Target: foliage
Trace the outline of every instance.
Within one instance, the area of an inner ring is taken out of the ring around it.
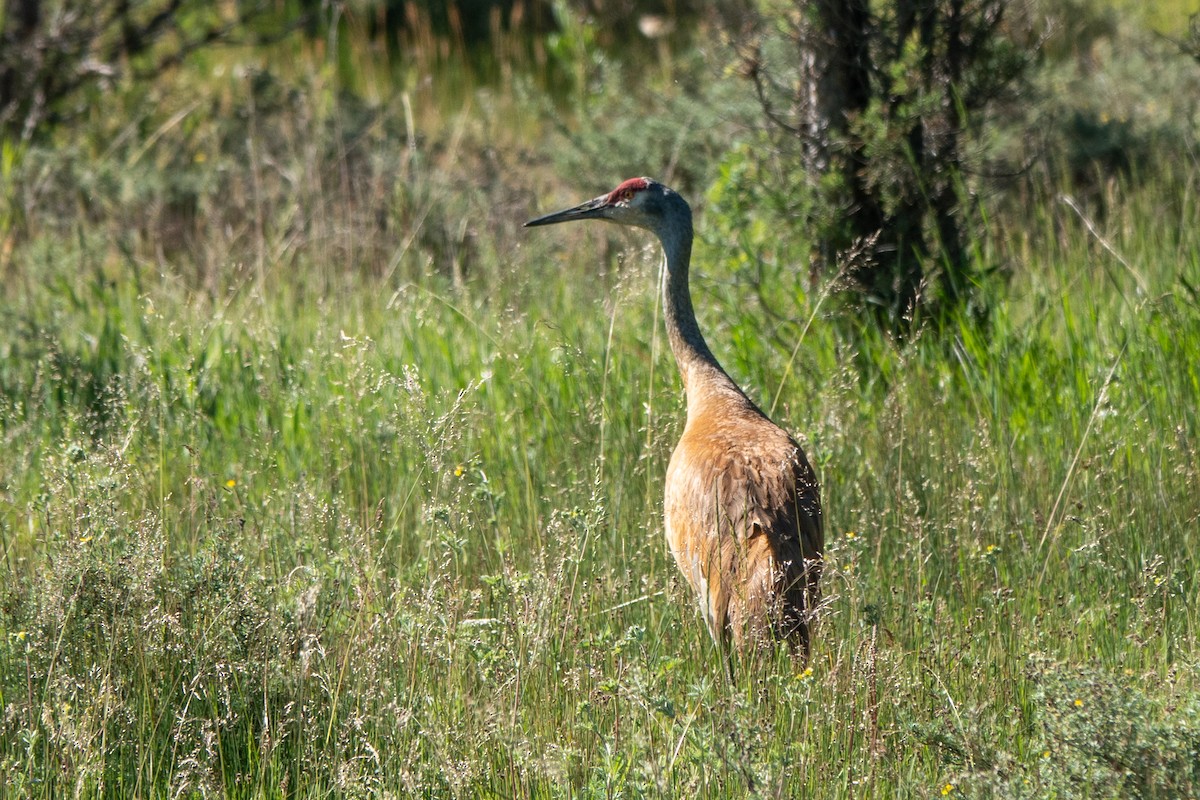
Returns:
[[[1022,762],[1007,760],[962,777],[960,786],[964,797],[1169,798],[1194,796],[1200,787],[1200,711],[1193,696],[1174,697],[1169,689],[1163,696],[1146,688],[1145,681],[1129,669],[1118,675],[1092,668],[1083,670],[1034,658],[1029,667],[1033,728],[1029,758]]]
[[[754,37],[743,43],[742,71],[751,81],[773,131],[771,142],[784,151],[769,190],[788,199],[791,227],[804,229],[815,243],[812,268],[853,288],[861,308],[893,334],[906,334],[920,314],[947,321],[961,311],[983,316],[975,286],[987,270],[974,259],[967,242],[977,212],[964,176],[970,160],[970,136],[979,134],[992,108],[1007,96],[1029,66],[1031,54],[1016,45],[1004,26],[1007,4],[993,0],[965,3],[933,0],[869,3],[862,0],[827,0],[815,3],[765,4]]]
[[[711,171],[744,121],[752,118],[754,110],[748,98],[732,81],[723,81],[702,53],[691,51],[674,57],[660,67],[664,77],[661,81],[638,81],[633,78],[640,66],[604,58],[594,43],[594,35],[586,28],[580,32],[569,29],[562,34],[581,40],[573,49],[590,55],[577,82],[577,91],[571,93],[570,119],[579,123],[561,126],[563,144],[555,150],[555,162],[562,173],[580,176],[581,184],[599,191],[629,176],[652,175],[692,197],[703,192],[712,179]],[[552,102],[542,97],[549,116],[556,113]]]
[[[1110,181],[1118,175],[1141,181],[1175,173],[1179,163],[1194,160],[1195,133],[1200,120],[1200,64],[1183,53],[1171,41],[1133,25],[1129,19],[1075,1],[1055,8],[1045,20],[1047,61],[1032,79],[1027,102],[1013,107],[1009,122],[992,142],[989,157],[999,170],[1003,163],[1031,165],[1023,183],[1027,187],[1051,182],[1068,187],[1070,192],[1103,206]]]
[[[287,28],[268,14],[271,4],[252,0],[219,5],[185,0],[105,0],[100,2],[69,0],[8,0],[0,17],[0,137],[28,139],[61,122],[78,117],[96,102],[97,91],[126,79],[145,80],[182,61],[188,54],[237,33],[242,36],[269,20],[275,30],[261,34],[275,36]]]

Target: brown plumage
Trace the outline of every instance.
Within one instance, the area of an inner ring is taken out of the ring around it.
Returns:
[[[721,368],[698,329],[687,283],[693,233],[690,207],[677,193],[649,179],[634,177],[610,192],[573,208],[529,221],[527,227],[581,219],[603,219],[656,232],[665,252],[664,309],[669,340],[687,392],[687,422],[667,471],[664,508],[667,539],[677,564],[697,596],[704,619],[715,642],[743,652],[769,646],[774,639],[784,639],[796,653],[808,656],[811,618],[818,600],[823,544],[823,530],[818,481],[801,447],[783,430],[770,421]]]

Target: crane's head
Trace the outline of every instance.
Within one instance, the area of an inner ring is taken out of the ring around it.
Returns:
[[[665,226],[686,224],[690,236],[691,213],[687,203],[671,189],[649,178],[640,177],[627,179],[610,192],[571,208],[533,219],[525,223],[525,227],[546,225],[576,220],[599,219],[631,226],[641,227],[662,234]]]

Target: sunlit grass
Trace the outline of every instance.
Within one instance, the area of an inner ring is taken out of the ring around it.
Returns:
[[[1160,2],[1147,4],[1134,2],[1130,0],[1103,0],[1098,6],[1111,8],[1115,11],[1136,20],[1150,29],[1165,35],[1180,38],[1186,38],[1191,18],[1200,13],[1200,6],[1193,0],[1164,0]]]

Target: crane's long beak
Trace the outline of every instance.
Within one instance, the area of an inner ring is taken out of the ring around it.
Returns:
[[[605,211],[608,207],[608,195],[602,195],[591,200],[585,202],[575,207],[563,210],[530,220],[524,223],[524,227],[530,227],[554,224],[568,221],[592,219],[600,219],[605,217]]]

